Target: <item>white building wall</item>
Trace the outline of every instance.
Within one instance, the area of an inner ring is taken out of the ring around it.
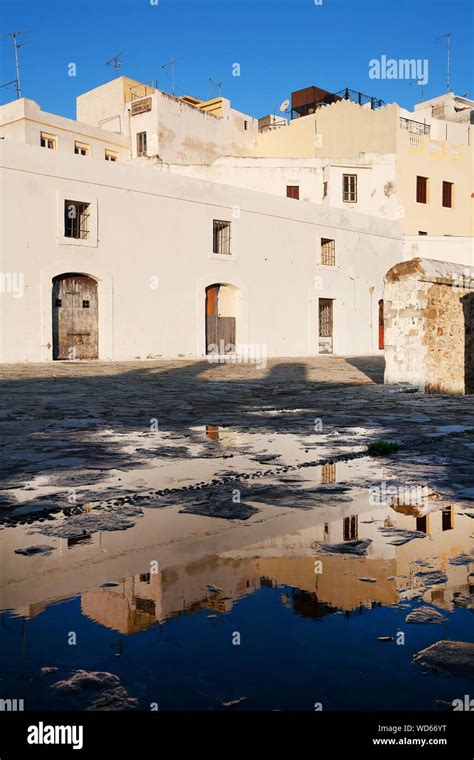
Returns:
[[[75,141],[87,144],[89,148],[89,156],[76,156],[76,158],[84,160],[90,159],[105,160],[105,149],[110,150],[117,154],[120,161],[127,161],[129,157],[129,140],[124,136],[108,132],[98,127],[79,122],[42,111],[36,102],[28,99],[20,99],[0,107],[0,135],[9,142],[13,142],[35,146],[40,146],[40,140],[42,132],[52,135],[56,138],[56,151],[73,155]]]
[[[135,115],[131,113],[132,106],[130,102],[124,107],[121,119],[122,127],[126,134],[130,134],[132,156],[136,156],[136,135],[140,132],[147,131],[148,153],[149,157],[158,156],[163,162],[176,163],[211,163],[222,155],[252,155],[255,151],[258,132],[258,120],[232,109],[228,100],[222,99],[222,115],[218,116],[208,113],[166,93],[158,91],[150,97],[151,103],[151,110]]]
[[[395,220],[403,217],[403,208],[398,204],[396,189],[395,155],[361,156],[360,160],[334,160],[322,159],[225,157],[208,164],[156,164],[157,169],[206,180],[278,195],[285,197],[287,185],[299,186],[299,200],[344,209]],[[343,201],[342,183],[344,173],[357,174],[357,200],[353,204]],[[325,198],[323,183],[327,181],[327,194]]]
[[[470,237],[444,235],[440,236],[423,235],[421,236],[405,236],[403,242],[404,260],[409,260],[416,257],[435,259],[435,260],[470,266],[474,266],[474,238]]]
[[[49,361],[52,355],[51,280],[55,275],[72,272],[88,274],[99,281],[99,358],[121,360],[152,357],[200,357],[205,351],[204,287],[213,283],[227,283],[239,288],[237,343],[265,344],[268,356],[304,356],[318,353],[318,298],[335,298],[335,351],[344,354],[363,354],[377,351],[377,301],[382,295],[384,273],[402,257],[402,244],[398,226],[392,222],[241,189],[120,164],[80,160],[70,154],[0,142],[1,236],[0,272],[24,274],[24,296],[9,292],[1,292],[1,361]],[[61,234],[61,198],[78,201],[96,199],[97,239],[91,246],[64,241]],[[222,258],[212,253],[212,219],[226,219],[232,222],[232,256]],[[320,237],[336,240],[336,268],[319,267]]]

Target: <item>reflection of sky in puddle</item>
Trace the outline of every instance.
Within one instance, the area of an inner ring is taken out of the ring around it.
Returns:
[[[13,698],[25,698],[26,707],[67,708],[67,701],[58,701],[48,684],[78,668],[109,671],[119,675],[130,696],[138,697],[141,710],[158,701],[161,709],[219,708],[222,702],[247,697],[238,709],[312,709],[313,703],[322,701],[325,709],[437,709],[436,700],[449,701],[470,692],[464,679],[425,675],[412,664],[412,654],[440,639],[471,641],[469,600],[474,564],[453,564],[450,560],[472,550],[471,521],[461,509],[437,505],[423,517],[403,506],[374,506],[369,503],[366,486],[352,492],[350,503],[324,502],[311,511],[268,507],[244,523],[180,513],[176,506],[160,510],[146,509],[133,528],[124,531],[97,532],[77,542],[27,533],[27,525],[3,530],[5,566],[2,605],[12,611],[1,616],[0,634],[4,666],[3,691]],[[319,466],[317,478],[321,485],[352,480],[362,465],[357,461]],[[407,624],[404,619],[412,607],[427,603],[441,609],[448,619],[441,624]],[[345,545],[364,540],[369,541],[366,556],[321,553],[321,545]],[[399,545],[379,529],[417,530],[427,535]],[[28,557],[13,553],[15,548],[37,543],[54,546],[52,555]],[[378,641],[378,636],[396,636],[400,630],[406,633],[405,645]],[[58,666],[58,674],[46,677],[39,675],[42,666]],[[422,574],[440,572],[442,582],[426,583]],[[67,646],[67,634],[76,631],[77,646]],[[241,646],[232,646],[232,634],[240,632]],[[373,482],[381,477],[378,463],[372,471]],[[322,561],[322,571],[315,572],[316,561]]]
[[[363,428],[353,428],[343,435],[330,431],[314,431],[315,420],[308,414],[298,422],[299,432],[285,429],[286,422],[282,421],[282,429],[263,433],[257,430],[240,430],[236,427],[213,424],[190,426],[185,434],[159,430],[119,433],[107,430],[92,433],[89,441],[108,446],[110,461],[95,463],[93,457],[89,460],[65,459],[57,472],[58,462],[45,458],[39,463],[45,472],[9,489],[12,495],[19,504],[29,503],[38,498],[52,496],[66,501],[70,487],[76,488],[79,500],[105,498],[110,496],[110,490],[117,487],[121,489],[160,488],[190,485],[196,481],[204,481],[228,471],[231,464],[233,472],[250,473],[263,467],[277,471],[282,467],[300,467],[315,461],[327,460],[334,456],[351,455],[364,450],[358,438],[365,432]],[[366,467],[374,465],[370,460],[365,459]]]

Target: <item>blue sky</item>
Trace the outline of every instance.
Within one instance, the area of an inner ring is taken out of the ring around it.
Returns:
[[[0,0],[0,33],[31,28],[32,32],[24,37],[32,42],[20,50],[22,69],[22,94],[39,102],[42,109],[74,118],[75,96],[112,78],[115,72],[104,62],[125,47],[121,73],[144,82],[157,78],[160,88],[171,92],[170,72],[161,67],[173,57],[182,59],[176,66],[176,93],[209,98],[209,77],[223,84],[223,94],[231,100],[234,107],[256,117],[274,111],[292,90],[313,84],[335,92],[346,86],[407,107],[421,99],[420,87],[405,80],[369,79],[369,60],[383,56],[396,59],[428,59],[430,77],[423,93],[426,99],[446,91],[447,40],[435,41],[436,36],[452,31],[452,90],[473,97],[473,0],[323,0],[320,6],[313,0],[157,0],[109,0]],[[0,85],[15,78],[11,40],[0,39]],[[14,89],[0,89],[0,104],[15,98]],[[76,63],[77,77],[68,77],[68,63]],[[232,76],[232,64],[240,63],[241,76]]]

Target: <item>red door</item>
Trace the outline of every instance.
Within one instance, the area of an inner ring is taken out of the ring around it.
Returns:
[[[384,304],[382,298],[378,303],[378,318],[379,334],[378,345],[379,349],[384,349]]]

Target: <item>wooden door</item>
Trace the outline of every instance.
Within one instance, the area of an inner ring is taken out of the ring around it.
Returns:
[[[212,285],[206,288],[206,353],[215,353],[221,355],[228,353],[234,353],[236,349],[236,318],[231,316],[219,316],[219,285]]]
[[[332,299],[319,299],[319,353],[333,353],[333,303]]]
[[[84,275],[74,274],[67,274],[54,278],[52,292],[53,334],[53,359],[65,360],[84,359],[98,359],[98,303],[97,282],[91,278]]]

